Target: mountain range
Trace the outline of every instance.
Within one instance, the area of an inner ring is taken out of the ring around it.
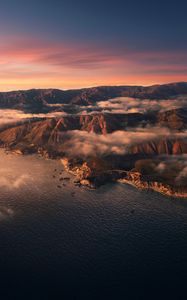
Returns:
[[[64,91],[52,89],[44,90],[35,90],[0,93],[0,108],[4,110],[8,109],[13,110],[18,109],[25,112],[29,111],[33,113],[44,112],[43,118],[39,115],[33,118],[29,117],[20,122],[1,127],[0,134],[0,142],[2,147],[15,152],[24,154],[37,153],[48,158],[60,158],[66,169],[76,175],[80,184],[90,186],[98,186],[109,181],[120,180],[144,188],[150,188],[171,195],[186,197],[187,181],[187,83],[174,83],[176,84],[157,85],[149,87],[130,86],[101,87]],[[99,102],[118,98],[123,96],[123,103],[130,101],[128,97],[138,99],[142,104],[145,99],[158,103],[162,102],[163,105],[156,109],[133,112],[124,111],[118,112],[95,111]],[[85,106],[93,108],[90,113],[72,113],[71,109],[75,105],[79,107]],[[63,115],[48,117],[47,113],[52,110],[57,111]],[[171,104],[177,99],[179,108],[168,107],[168,98]],[[64,107],[60,105],[68,105],[69,113],[63,111]]]
[[[178,83],[174,83],[161,85],[155,85],[146,87],[140,86],[105,86],[72,90],[44,89],[33,89],[24,91],[24,90],[8,92],[0,92],[0,108],[15,108],[19,109],[22,108],[34,110],[34,109],[39,111],[45,109],[47,104],[55,104],[59,103],[64,104],[88,105],[92,104],[97,101],[101,101],[118,97],[130,97],[144,99],[155,99],[159,100],[166,99],[179,95],[183,94],[187,94],[187,82],[182,82]]]

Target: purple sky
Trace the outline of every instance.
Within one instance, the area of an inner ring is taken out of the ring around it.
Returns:
[[[0,90],[22,89],[26,88],[39,87],[73,88],[98,85],[138,84],[142,85],[178,81],[187,81],[187,37],[186,33],[187,23],[186,13],[187,9],[187,3],[180,0],[176,2],[158,0],[154,2],[150,1],[97,1],[81,0],[77,1],[51,0],[30,1],[26,0],[4,1],[0,2]]]

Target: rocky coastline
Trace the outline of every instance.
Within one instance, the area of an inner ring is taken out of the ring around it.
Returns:
[[[122,183],[129,184],[139,189],[144,190],[153,190],[167,196],[175,197],[180,198],[187,198],[187,187],[175,187],[161,182],[155,181],[146,181],[143,175],[139,172],[134,171],[116,170],[112,170],[98,173],[94,176],[93,172],[89,167],[85,161],[82,165],[72,166],[69,162],[68,158],[63,158],[60,160],[63,165],[65,170],[76,176],[76,183],[89,188],[96,188],[104,184],[111,182],[118,182]]]
[[[167,196],[179,198],[187,198],[187,190],[186,186],[182,187],[178,187],[159,181],[152,180],[138,172],[134,170],[101,170],[95,170],[91,168],[87,162],[80,159],[71,159],[67,157],[59,157],[58,155],[52,154],[46,150],[38,149],[37,153],[31,151],[30,153],[21,151],[20,149],[16,149],[12,150],[4,147],[5,154],[11,153],[17,155],[37,154],[47,159],[60,159],[60,162],[63,166],[65,171],[75,176],[74,184],[80,186],[92,189],[100,188],[99,187],[108,183],[120,183],[132,185],[132,186],[141,190],[152,190]]]
[[[139,189],[144,190],[152,190],[162,194],[166,196],[174,197],[179,198],[187,198],[187,189],[182,187],[176,187],[165,184],[161,182],[155,181],[147,181],[143,180],[143,177],[141,180],[141,174],[137,174],[136,172],[127,172],[127,176],[128,177],[117,180],[121,183],[124,183],[129,184]]]

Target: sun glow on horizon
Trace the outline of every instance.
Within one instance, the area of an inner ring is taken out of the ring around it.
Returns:
[[[187,59],[187,53],[171,52],[158,52],[134,51],[127,49],[107,49],[98,45],[65,43],[52,43],[48,41],[22,37],[12,38],[6,37],[0,46],[0,90],[5,91],[36,88],[49,88],[70,89],[81,88],[105,85],[146,85],[160,84],[172,82],[187,81],[187,66],[182,62]]]
[[[116,79],[106,80],[102,79],[93,81],[87,81],[82,79],[74,81],[68,81],[61,79],[53,79],[48,81],[40,78],[16,80],[12,79],[8,80],[1,80],[0,85],[0,92],[6,92],[16,90],[42,89],[49,89],[51,88],[64,90],[75,89],[88,88],[100,86],[121,86],[125,85],[136,86],[148,86],[160,84],[164,84],[178,82],[187,82],[187,76],[180,76],[175,77],[175,76],[166,77],[156,76],[158,77],[144,79],[135,77],[123,79]]]

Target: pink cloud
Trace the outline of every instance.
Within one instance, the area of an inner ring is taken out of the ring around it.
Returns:
[[[0,79],[5,88],[11,89],[14,85],[18,84],[19,86],[28,87],[38,86],[40,81],[41,86],[55,86],[55,82],[59,82],[55,87],[78,87],[81,82],[87,86],[101,84],[138,84],[147,84],[157,82],[167,82],[171,80],[178,81],[187,79],[187,67],[184,63],[187,59],[187,53],[169,52],[148,52],[132,51],[127,48],[125,49],[105,48],[101,46],[88,44],[58,43],[51,43],[48,41],[30,38],[16,37],[4,37],[1,39],[0,52]]]

